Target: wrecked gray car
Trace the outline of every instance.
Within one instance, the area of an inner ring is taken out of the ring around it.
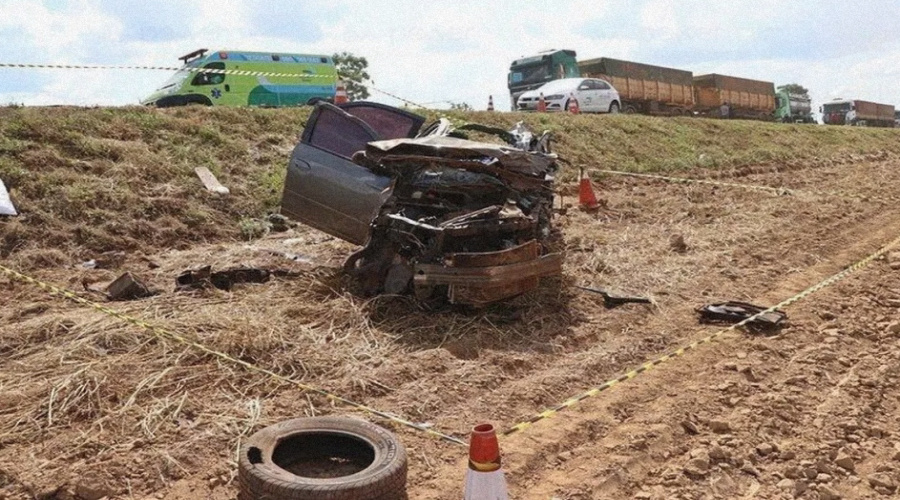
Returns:
[[[552,228],[553,176],[557,168],[555,155],[550,152],[549,132],[537,137],[520,125],[510,131],[473,124],[454,128],[443,119],[422,129],[424,118],[407,111],[376,103],[358,102],[337,106],[320,102],[309,116],[301,141],[294,149],[287,173],[282,202],[282,213],[327,233],[363,247],[348,258],[344,269],[355,277],[365,294],[413,294],[423,301],[438,299],[457,304],[484,305],[519,295],[537,287],[539,278],[561,274],[563,255],[552,250],[557,237]],[[499,136],[506,145],[472,141],[464,137],[474,132]]]

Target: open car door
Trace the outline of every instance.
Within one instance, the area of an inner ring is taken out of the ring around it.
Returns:
[[[364,245],[369,238],[370,225],[391,193],[391,179],[374,173],[350,160],[355,152],[365,150],[367,143],[377,140],[414,137],[425,118],[402,110],[375,103],[350,103],[340,107],[320,102],[310,115],[300,142],[293,151],[286,176],[281,209],[285,215],[332,235],[358,245]]]

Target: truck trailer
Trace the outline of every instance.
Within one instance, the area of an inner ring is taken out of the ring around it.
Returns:
[[[586,77],[600,78],[611,83],[619,93],[624,111],[656,115],[678,115],[682,114],[718,116],[724,104],[728,104],[729,115],[733,117],[766,120],[773,120],[776,116],[776,96],[774,83],[716,74],[695,76],[689,71],[603,57],[577,62],[575,50],[553,50],[513,61],[507,78],[514,109],[517,98],[526,90],[533,90],[550,81],[563,78]],[[791,99],[789,95],[783,105],[788,121],[805,116],[811,118],[808,109],[804,115],[804,106],[809,106],[800,99]]]
[[[837,99],[823,105],[820,109],[823,116],[823,122],[828,125],[847,125],[881,127],[895,127],[895,106],[860,100]]]
[[[717,115],[721,107],[726,104],[730,107],[732,117],[765,120],[770,120],[774,119],[775,103],[775,89],[773,83],[717,74],[708,74],[694,77],[693,81],[695,105],[694,112],[701,115]]]
[[[602,57],[579,62],[578,67],[582,76],[603,79],[611,83],[618,92],[622,103],[622,110],[627,113],[640,113],[658,115],[681,115],[689,113],[694,106],[693,83],[693,74],[688,71]]]

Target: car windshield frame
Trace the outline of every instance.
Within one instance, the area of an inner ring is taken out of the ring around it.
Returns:
[[[553,74],[550,61],[544,61],[540,63],[518,67],[510,73],[510,79],[509,83],[516,86],[527,85],[541,82]],[[518,79],[515,76],[520,75]]]
[[[823,104],[823,113],[827,114],[851,111],[852,107],[851,104],[848,100],[843,102],[831,103],[827,103]]]
[[[187,66],[182,68],[177,71],[167,80],[164,83],[158,90],[163,90],[168,89],[174,87],[179,87],[190,77],[193,72],[193,66]]]

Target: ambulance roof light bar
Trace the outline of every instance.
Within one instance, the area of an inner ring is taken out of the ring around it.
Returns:
[[[203,57],[208,50],[204,48],[205,49],[199,49],[183,56],[178,58],[180,60],[185,64],[196,58]]]

